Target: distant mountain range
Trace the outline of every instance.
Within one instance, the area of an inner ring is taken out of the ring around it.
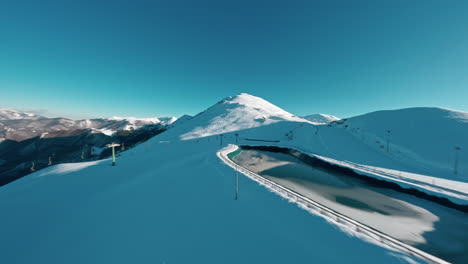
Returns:
[[[105,145],[114,142],[123,143],[123,149],[132,147],[164,131],[178,119],[174,117],[166,118],[128,118],[118,117],[75,120],[64,118],[49,118],[35,114],[9,109],[0,109],[0,185],[4,184],[37,170],[50,165],[60,163],[101,159],[110,155],[109,150],[105,149]]]
[[[110,136],[119,131],[126,130],[134,130],[142,127],[146,125],[150,125],[159,124],[163,126],[169,125],[178,119],[174,117],[166,118],[148,118],[118,117],[74,120],[66,118],[49,118],[35,114],[23,112],[11,109],[0,109],[0,140],[11,140],[20,141],[39,136],[43,138],[47,138],[60,136],[75,135],[83,130],[90,129],[92,133],[101,133]]]

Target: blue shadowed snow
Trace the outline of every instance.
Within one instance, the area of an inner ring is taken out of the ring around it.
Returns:
[[[0,189],[0,210],[2,214],[0,229],[1,258],[3,263],[213,263],[396,263],[403,261],[386,250],[347,235],[318,217],[313,216],[244,177],[240,176],[240,199],[234,202],[234,172],[217,158],[215,153],[219,146],[219,141],[204,142],[202,149],[196,140],[157,145],[154,140],[122,154],[115,168],[105,161],[65,174],[56,173],[39,177],[40,172],[33,174]]]

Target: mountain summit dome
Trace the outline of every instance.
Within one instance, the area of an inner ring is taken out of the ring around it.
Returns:
[[[270,124],[282,121],[286,121],[307,122],[307,121],[288,112],[259,97],[244,93],[238,95],[227,97],[192,118],[181,125],[167,132],[171,135],[176,135],[182,139],[190,139],[226,133]]]

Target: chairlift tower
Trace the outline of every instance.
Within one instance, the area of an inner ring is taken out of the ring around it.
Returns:
[[[389,153],[389,146],[390,140],[391,130],[387,130],[387,145],[386,152]]]
[[[115,147],[117,147],[121,145],[116,143],[110,143],[112,144],[107,144],[106,147],[111,147],[112,149],[112,166],[115,166],[115,159],[116,161],[115,154]]]
[[[233,199],[238,200],[238,192],[239,188],[238,187],[239,183],[238,166],[236,163],[236,177],[235,182],[236,180],[235,189],[235,198]]]

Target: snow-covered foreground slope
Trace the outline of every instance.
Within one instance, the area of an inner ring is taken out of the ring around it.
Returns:
[[[108,160],[95,163],[62,165],[38,172],[8,185],[0,189],[0,210],[2,214],[0,229],[1,260],[6,263],[272,263],[399,263],[402,258],[381,248],[346,235],[316,216],[311,215],[246,178],[240,177],[240,200],[234,201],[234,173],[231,168],[221,163],[215,154],[219,147],[219,142],[208,138],[203,142],[195,140],[158,144],[156,136],[152,142],[123,153],[114,168]]]

